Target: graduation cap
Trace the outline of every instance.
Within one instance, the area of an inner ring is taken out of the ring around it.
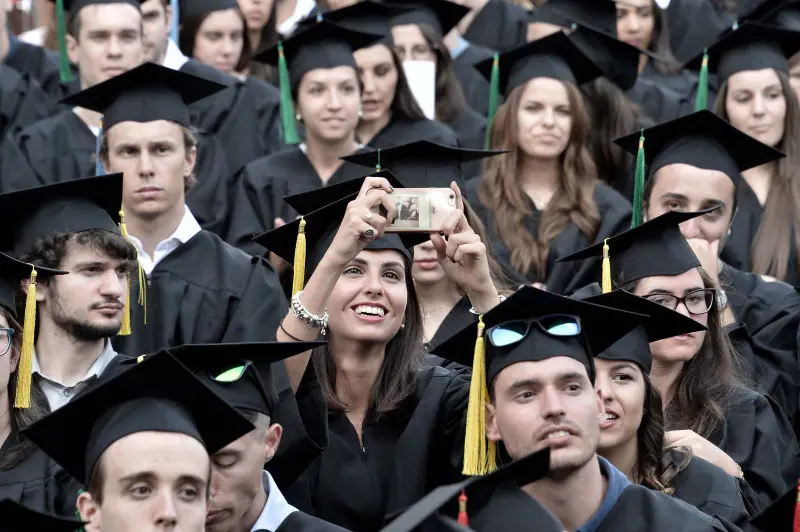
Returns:
[[[671,164],[686,164],[702,169],[720,171],[727,175],[737,187],[742,182],[741,172],[785,157],[781,152],[763,143],[748,135],[708,110],[702,110],[655,126],[638,133],[615,139],[614,142],[628,152],[634,155],[638,154],[640,140],[643,134],[645,140],[643,148],[644,162],[649,168],[649,175],[652,175],[660,169]]]
[[[733,74],[743,71],[765,69],[769,68],[788,73],[788,58],[800,50],[800,32],[755,23],[747,22],[736,29],[723,34],[722,38],[708,48],[702,53],[686,63],[685,68],[700,71],[700,83],[696,105],[696,109],[705,108],[703,99],[707,97],[707,81],[709,73],[717,73],[720,85]]]
[[[237,0],[179,0],[179,21],[183,22],[208,13],[230,9],[240,9]],[[173,16],[178,16],[178,13],[173,13]]]
[[[379,40],[382,36],[353,30],[326,20],[322,20],[314,24],[284,40],[279,40],[276,45],[256,55],[255,59],[278,68],[281,97],[281,115],[284,137],[286,144],[295,144],[299,142],[296,128],[292,98],[292,89],[298,86],[303,76],[311,70],[323,68],[327,69],[342,66],[350,66],[359,71],[352,53],[356,50],[372,44]]]
[[[292,295],[303,289],[306,279],[317,266],[335,237],[350,201],[356,198],[357,193],[338,200],[282,226],[256,236],[252,239],[294,266],[294,273]],[[428,240],[430,236],[426,233],[405,232],[401,233],[385,233],[383,237],[372,240],[364,249],[371,250],[394,250],[400,253],[410,266],[412,259],[409,249]],[[328,189],[322,188],[315,191],[319,196],[309,193],[310,201],[319,203],[321,197],[326,197]],[[298,212],[307,212],[301,202]]]
[[[735,29],[739,25],[746,22],[759,22],[765,24],[777,25],[784,27],[779,23],[782,13],[789,13],[794,10],[800,11],[800,3],[796,0],[762,0],[752,6],[739,17],[733,26]],[[790,26],[785,29],[795,29]]]
[[[420,140],[390,148],[357,153],[340,158],[347,162],[380,170],[388,167],[406,186],[414,188],[429,188],[433,187],[448,188],[453,180],[463,188],[465,181],[461,168],[462,164],[506,153],[501,150],[474,150],[441,145],[427,140]]]
[[[484,476],[473,477],[458,483],[440,486],[414,504],[382,530],[382,532],[412,532],[429,523],[443,507],[458,499],[459,503],[458,524],[468,530],[497,530],[498,525],[505,532],[519,532],[533,530],[540,532],[563,532],[564,527],[552,513],[540,503],[519,488],[541,479],[548,473],[550,462],[550,449],[546,448],[515,461]]]
[[[580,298],[584,301],[595,304],[648,316],[643,323],[604,350],[596,354],[596,358],[621,361],[628,361],[638,364],[644,373],[649,373],[652,365],[652,357],[648,344],[667,338],[707,330],[707,328],[693,319],[661,305],[622,290],[618,290],[602,294],[599,286],[595,282],[592,287],[596,293],[588,297]]]
[[[139,122],[150,122],[160,120],[172,121],[185,127],[191,127],[188,105],[225,89],[225,85],[153,63],[148,62],[103,82],[63,99],[62,103],[73,106],[79,106],[103,114],[103,129],[107,131],[117,123],[128,121]]]
[[[85,523],[81,521],[41,512],[31,509],[11,499],[1,499],[0,504],[0,532],[26,532],[34,530],[52,532],[61,532],[76,531],[82,528]]]
[[[110,379],[78,396],[68,404],[27,427],[23,431],[26,437],[39,447],[69,474],[84,485],[88,483],[95,467],[105,450],[118,440],[133,434],[152,431],[185,434],[201,442],[211,455],[255,428],[223,400],[196,378],[168,351],[163,350],[157,354],[146,357],[142,362],[124,370]]]
[[[587,27],[591,27],[610,36],[617,37],[616,3],[611,0],[550,0],[545,4],[530,11],[529,22],[544,22],[560,26],[564,26],[565,19]]]
[[[765,14],[761,21],[765,23],[775,25],[785,29],[796,31],[800,31],[800,1],[796,0],[784,0],[772,10]]]
[[[536,289],[529,286],[523,286],[514,294],[479,318],[477,323],[471,323],[431,349],[432,353],[472,368],[472,376],[465,442],[464,461],[464,475],[484,474],[494,468],[494,449],[485,440],[483,413],[485,402],[489,399],[488,387],[503,369],[516,363],[528,361],[539,361],[558,356],[573,358],[585,366],[590,379],[594,380],[593,354],[603,351],[638,325],[644,316],[600,306]]]
[[[380,177],[386,179],[393,188],[402,188],[405,186],[388,170],[382,170],[363,177],[354,179],[350,179],[339,183],[328,185],[324,187],[325,194],[320,193],[320,189],[316,188],[308,191],[287,196],[282,199],[300,215],[307,215],[314,211],[322,208],[338,200],[355,195],[360,191],[364,181],[367,177]]]
[[[756,530],[763,532],[795,532],[800,530],[800,492],[796,483],[793,487],[760,513],[754,517],[750,519],[749,524]]]
[[[298,29],[303,29],[321,21],[325,20],[355,31],[384,36],[379,42],[391,46],[391,33],[392,19],[412,9],[409,5],[389,4],[372,0],[361,0],[360,2],[335,10],[309,16],[298,23]]]
[[[398,25],[412,24],[417,25],[424,24],[433,29],[437,36],[441,38],[448,33],[470,12],[470,8],[448,0],[383,0],[390,5],[401,5],[412,9],[395,17],[391,22],[393,26]]]

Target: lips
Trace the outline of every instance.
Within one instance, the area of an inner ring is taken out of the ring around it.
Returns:
[[[563,441],[566,438],[577,435],[575,431],[569,427],[563,426],[555,426],[557,427],[552,427],[543,432],[539,438],[540,441],[551,442]]]
[[[434,259],[423,259],[414,261],[414,265],[415,264],[424,270],[431,270],[437,268],[439,264],[438,260]]]
[[[612,410],[606,407],[603,420],[601,424],[601,430],[609,428],[615,425],[620,418],[619,414]]]

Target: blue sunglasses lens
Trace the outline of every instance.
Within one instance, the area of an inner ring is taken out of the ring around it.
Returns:
[[[553,336],[569,337],[579,335],[581,330],[580,325],[576,319],[568,316],[558,316],[560,317],[543,318],[541,321],[542,326],[549,334]]]
[[[526,323],[510,323],[493,328],[490,332],[490,338],[493,345],[500,347],[511,345],[519,342],[524,338],[526,330]]]

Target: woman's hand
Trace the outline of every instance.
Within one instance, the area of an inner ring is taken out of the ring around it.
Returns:
[[[732,476],[739,477],[743,474],[740,467],[734,460],[718,447],[703,437],[690,430],[674,430],[665,433],[665,448],[684,446],[691,448],[693,455],[701,458],[719,467]]]
[[[454,181],[451,185],[456,197],[456,209],[447,217],[442,230],[447,240],[438,234],[432,234],[431,239],[441,265],[450,279],[466,292],[476,312],[482,313],[488,311],[500,301],[497,291],[492,282],[485,244],[469,225],[464,214],[464,206],[461,191]]]

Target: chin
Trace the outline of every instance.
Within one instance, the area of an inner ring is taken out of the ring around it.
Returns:
[[[669,362],[688,362],[698,353],[702,342],[693,337],[691,342],[680,342],[673,339],[664,340],[664,345],[659,347],[658,351],[653,353],[653,356]]]
[[[610,430],[601,430],[598,448],[598,454],[614,448],[620,444],[623,440],[622,436],[618,431]]]
[[[580,468],[586,464],[589,458],[584,451],[570,447],[567,448],[551,449],[550,460],[550,470],[551,474],[568,474]]]
[[[382,110],[368,112],[364,112],[361,121],[367,123],[374,122],[379,120],[386,114],[387,110],[381,109]]]
[[[421,286],[427,286],[434,285],[442,281],[445,277],[445,272],[441,267],[431,270],[427,270],[417,269],[412,267],[412,277],[416,285]]]

